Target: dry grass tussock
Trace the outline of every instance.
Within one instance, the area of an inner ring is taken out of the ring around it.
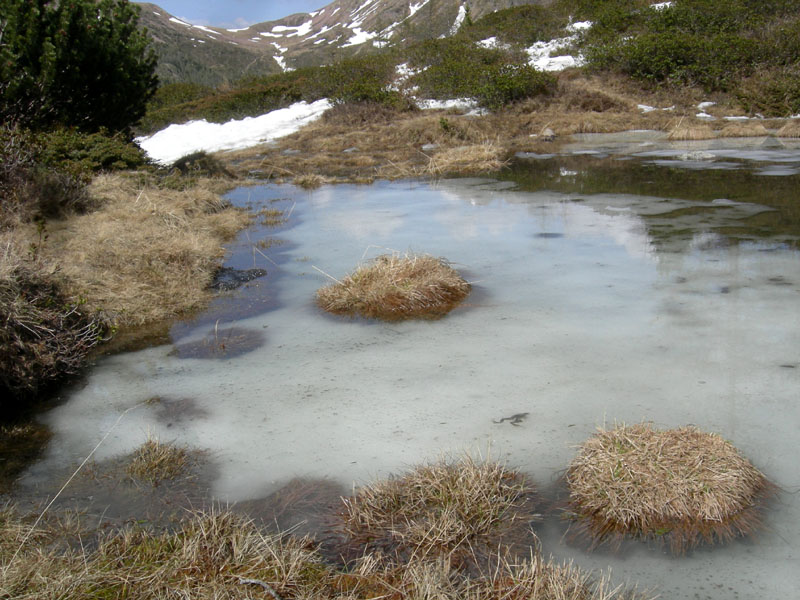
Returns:
[[[400,254],[395,253],[379,256],[336,283],[320,288],[317,292],[317,303],[324,310],[335,314],[394,320],[413,318],[438,318],[449,312],[469,294],[471,287],[445,260],[428,255]]]
[[[453,569],[447,557],[411,561],[402,565],[388,565],[367,554],[347,571],[338,571],[324,563],[309,539],[264,533],[251,521],[226,511],[195,512],[173,531],[163,534],[134,526],[104,535],[98,543],[70,548],[59,542],[57,529],[43,525],[34,531],[9,508],[0,509],[0,597],[27,600],[46,598],[125,598],[129,600],[195,598],[236,599],[263,598],[281,599],[354,600],[381,598],[396,600],[418,600],[422,598],[449,600],[502,600],[514,598],[535,598],[541,600],[618,600],[643,597],[610,587],[604,579],[593,580],[578,568],[546,562],[536,553],[521,562],[496,549],[493,569],[473,576]]]
[[[691,123],[686,123],[681,120],[669,132],[667,139],[674,141],[690,141],[711,139],[715,137],[715,134],[711,127],[705,124]]]
[[[785,123],[776,133],[777,137],[790,138],[800,138],[800,119],[791,119]]]
[[[483,143],[444,149],[433,153],[430,157],[429,162],[424,171],[428,174],[436,177],[441,176],[455,175],[473,173],[484,173],[498,171],[508,162],[504,157],[506,150],[497,144],[488,141]]]
[[[770,134],[763,124],[759,122],[748,121],[746,122],[733,122],[726,125],[718,132],[718,137],[764,137]]]
[[[161,534],[138,528],[130,528],[109,535],[101,540],[96,551],[47,550],[44,544],[48,537],[46,533],[37,533],[15,554],[28,528],[7,511],[0,515],[1,538],[0,545],[0,597],[22,600],[38,598],[126,598],[131,600],[189,598],[239,598],[266,597],[268,589],[283,598],[326,597],[324,589],[329,573],[308,539],[266,534],[249,521],[228,512],[215,511],[193,514],[174,532]]]
[[[132,478],[156,485],[163,480],[167,480],[175,478],[182,474],[188,465],[189,459],[189,453],[186,449],[170,443],[162,443],[155,437],[148,435],[148,439],[134,452],[131,460],[127,467],[127,472]]]
[[[105,325],[76,301],[68,299],[59,285],[55,262],[41,259],[38,255],[41,241],[33,245],[27,255],[22,249],[25,240],[11,232],[0,236],[0,318],[3,324],[0,335],[0,395],[5,397],[0,403],[0,411],[19,407],[12,400],[33,395],[46,383],[60,376],[77,372],[91,348],[101,340]]]
[[[534,517],[532,504],[533,488],[521,474],[492,461],[478,461],[466,456],[458,460],[443,460],[419,466],[402,476],[377,482],[362,488],[353,496],[344,500],[342,520],[345,533],[356,546],[388,557],[391,562],[398,558],[402,562],[413,556],[420,559],[444,555],[460,561],[480,547],[493,547],[513,527],[525,529]]]
[[[727,441],[719,436],[688,427],[668,430],[656,430],[648,423],[601,430],[580,447],[578,456],[572,461],[565,475],[570,492],[569,506],[572,518],[577,519],[595,544],[609,539],[618,541],[623,536],[664,540],[677,554],[701,543],[723,542],[752,532],[760,526],[758,510],[764,498],[772,493],[773,488],[763,475]]]
[[[218,194],[205,187],[202,181],[189,189],[174,190],[142,185],[133,178],[120,175],[101,175],[92,184],[89,191],[101,204],[95,211],[48,224],[49,237],[41,250],[43,256],[58,264],[72,296],[86,298],[87,308],[103,311],[119,325],[135,325],[167,318],[202,305],[210,297],[208,288],[223,252],[222,244],[248,223],[248,215],[231,208]]]

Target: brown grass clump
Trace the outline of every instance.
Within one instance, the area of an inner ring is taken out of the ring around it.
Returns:
[[[469,294],[471,287],[445,260],[428,255],[393,254],[379,256],[370,263],[362,266],[342,280],[317,290],[317,303],[324,310],[335,314],[394,320],[413,318],[438,318],[449,312]]]
[[[800,138],[800,119],[790,119],[777,131],[776,136],[786,138]]]
[[[0,252],[0,321],[4,325],[0,330],[0,402],[0,411],[12,411],[22,407],[21,399],[32,397],[50,382],[64,375],[76,373],[82,366],[91,348],[101,340],[104,329],[104,324],[77,301],[70,301],[56,276],[55,266],[35,258],[23,257],[17,240],[4,235],[5,246]],[[39,253],[39,246],[33,246],[32,254]]]
[[[175,531],[161,534],[139,528],[130,528],[108,535],[93,552],[85,549],[60,551],[42,547],[48,539],[47,533],[37,532],[23,544],[28,528],[8,510],[0,514],[0,596],[7,598],[124,598],[131,600],[186,598],[209,598],[246,599],[256,597],[291,598],[325,598],[329,573],[308,539],[266,534],[249,521],[228,512],[213,511],[193,514]]]
[[[483,143],[444,149],[433,154],[430,158],[427,168],[428,173],[435,176],[493,172],[501,169],[508,161],[504,159],[505,149],[497,144],[490,142]]]
[[[48,224],[49,237],[41,250],[43,255],[58,263],[72,295],[86,299],[88,309],[102,310],[120,325],[137,325],[170,317],[200,306],[210,298],[209,286],[224,250],[221,245],[250,221],[244,212],[230,208],[228,203],[200,181],[188,189],[176,190],[141,184],[133,178],[119,175],[102,175],[91,184],[90,193],[100,201],[100,207],[91,213]]]
[[[403,476],[376,482],[360,489],[354,496],[344,499],[343,528],[348,537],[360,548],[403,561],[411,557],[423,558],[446,554],[451,560],[463,559],[481,547],[490,547],[514,526],[524,528],[533,517],[532,504],[533,489],[522,475],[494,462],[478,462],[468,456],[455,461],[441,460],[435,463],[418,466]]]
[[[684,125],[679,123],[668,134],[667,139],[674,141],[689,141],[711,139],[716,136],[710,126],[703,124]]]
[[[135,451],[131,460],[127,467],[127,472],[132,478],[150,483],[155,486],[164,480],[174,479],[182,474],[188,465],[189,454],[186,449],[170,443],[162,443],[156,437],[148,436],[147,440]]]
[[[760,502],[773,491],[771,484],[732,444],[715,434],[705,433],[691,427],[657,431],[648,423],[600,431],[581,446],[578,456],[572,461],[565,475],[570,492],[570,516],[579,521],[595,544],[625,536],[664,540],[676,554],[702,543],[724,542],[755,531],[760,524],[758,509]]]
[[[757,137],[768,136],[769,133],[762,123],[751,121],[746,122],[733,122],[726,125],[718,132],[719,137]]]

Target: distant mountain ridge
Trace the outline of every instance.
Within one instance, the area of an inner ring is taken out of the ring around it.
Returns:
[[[140,24],[148,29],[154,40],[154,47],[159,56],[158,74],[164,82],[187,81],[209,85],[235,81],[246,75],[263,75],[300,67],[325,64],[342,57],[404,41],[440,37],[455,33],[468,15],[474,19],[497,10],[525,4],[549,4],[548,0],[460,0],[335,0],[325,7],[310,13],[296,13],[278,20],[259,23],[243,29],[227,29],[194,25],[180,20],[154,4],[140,2],[141,12]]]

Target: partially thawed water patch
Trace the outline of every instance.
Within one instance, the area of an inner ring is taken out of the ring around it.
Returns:
[[[650,422],[669,428],[691,424],[729,439],[771,480],[790,492],[798,487],[796,463],[800,353],[800,259],[794,175],[763,178],[742,166],[725,182],[719,171],[675,169],[651,163],[650,157],[603,151],[604,155],[533,159],[514,173],[512,183],[486,179],[328,186],[312,191],[272,185],[232,192],[233,202],[269,206],[279,200],[293,208],[279,247],[253,252],[256,229],[241,238],[227,267],[265,269],[268,274],[226,298],[250,297],[246,307],[224,298],[209,314],[173,328],[173,344],[103,358],[63,404],[42,417],[55,433],[43,459],[30,468],[21,482],[23,493],[55,487],[51,477],[78,463],[110,429],[95,459],[113,460],[132,451],[151,436],[205,452],[213,468],[210,493],[218,500],[256,504],[291,481],[323,479],[346,489],[436,458],[443,452],[484,452],[529,475],[542,488],[554,488],[576,450],[601,424]],[[800,536],[800,504],[794,494],[785,493],[766,516],[768,530],[757,539],[698,551],[683,559],[665,558],[660,549],[632,543],[616,555],[570,546],[557,513],[536,528],[547,552],[596,569],[612,565],[617,578],[657,586],[667,598],[788,598],[796,588],[795,564]],[[442,320],[385,323],[327,316],[314,305],[315,291],[366,258],[389,252],[423,252],[448,259],[474,287],[467,300]],[[218,354],[213,361],[188,349],[217,345],[223,331],[255,332],[258,341],[242,353]],[[191,407],[185,415],[165,417],[178,400]],[[707,175],[715,185],[683,186]]]

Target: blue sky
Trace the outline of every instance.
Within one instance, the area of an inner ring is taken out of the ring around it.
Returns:
[[[224,2],[217,0],[150,0],[168,12],[193,24],[223,27],[244,27],[251,24],[266,21],[275,20],[299,12],[310,12],[328,5],[333,0],[228,0]]]

